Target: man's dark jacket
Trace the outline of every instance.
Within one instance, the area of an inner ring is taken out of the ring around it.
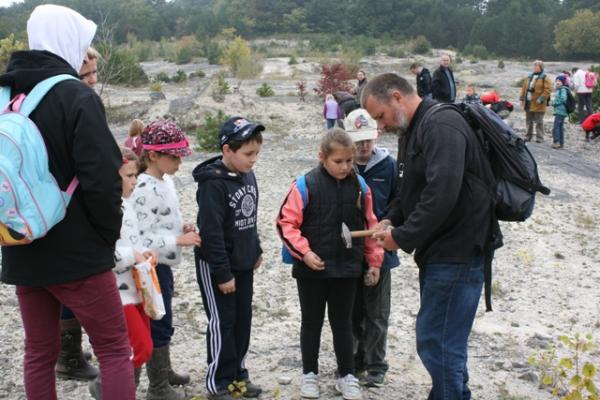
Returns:
[[[422,68],[420,73],[416,76],[417,88],[417,94],[422,98],[432,93],[431,92],[431,88],[432,78],[429,70],[425,68]]]
[[[467,263],[475,254],[482,254],[485,245],[489,243],[492,220],[492,206],[487,186],[481,180],[488,182],[493,178],[474,133],[459,112],[452,110],[442,110],[432,115],[422,126],[420,139],[415,132],[426,111],[436,103],[427,99],[421,102],[412,119],[406,134],[400,138],[398,160],[399,169],[398,194],[390,206],[387,216],[396,228],[391,232],[395,241],[407,254],[415,251],[414,259],[420,267],[430,263]],[[473,175],[481,179],[472,179]]]
[[[452,70],[448,67],[447,69],[440,65],[434,72],[433,77],[431,84],[431,88],[432,94],[433,99],[441,102],[452,103],[455,101],[456,93],[456,86]],[[451,84],[446,74],[445,69],[449,73],[455,88],[454,98],[451,97]]]
[[[67,80],[56,85],[42,100],[30,116],[41,132],[48,152],[49,168],[61,189],[65,190],[75,175],[80,182],[67,209],[66,217],[49,231],[47,235],[27,245],[2,247],[2,263],[1,280],[6,283],[29,286],[46,286],[71,282],[109,270],[114,266],[114,245],[119,236],[121,224],[121,181],[118,171],[123,161],[118,147],[108,127],[102,102],[93,90],[78,80]],[[21,51],[13,54],[9,62],[6,74],[0,76],[0,86],[11,86],[12,95],[28,92],[41,80],[60,74],[68,74],[78,77],[77,72],[62,58],[46,51]]]

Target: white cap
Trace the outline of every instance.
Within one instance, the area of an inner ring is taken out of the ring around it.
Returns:
[[[365,109],[360,108],[353,111],[345,118],[344,123],[345,130],[350,136],[354,142],[377,139],[379,134],[376,122],[373,119]]]

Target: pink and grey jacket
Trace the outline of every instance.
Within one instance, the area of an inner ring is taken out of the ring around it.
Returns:
[[[319,166],[308,173],[306,177],[308,196],[306,207],[304,207],[302,196],[294,181],[282,205],[276,222],[278,232],[284,244],[289,250],[294,259],[293,277],[324,277],[347,278],[360,276],[365,265],[380,268],[383,261],[383,249],[377,247],[373,238],[353,239],[352,249],[346,249],[341,238],[341,223],[345,222],[352,231],[373,228],[377,223],[377,219],[373,211],[373,202],[371,189],[364,195],[360,194],[359,186],[352,175],[343,180],[337,180],[330,176],[323,167]],[[312,271],[302,261],[303,256],[311,251],[315,252],[325,263],[325,271]]]

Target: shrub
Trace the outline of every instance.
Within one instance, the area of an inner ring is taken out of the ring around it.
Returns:
[[[457,55],[454,60],[454,64],[461,64],[463,61],[462,57],[458,55]]]
[[[306,97],[308,93],[307,88],[307,83],[305,80],[301,80],[296,83],[297,93],[297,94],[302,102],[306,102]]]
[[[261,62],[249,59],[239,65],[236,75],[237,79],[248,79],[253,78],[259,75],[262,71],[263,66]]]
[[[205,115],[204,122],[196,131],[196,136],[199,149],[207,151],[220,151],[219,133],[222,126],[225,121],[231,117],[227,115],[219,109],[216,115],[209,113]]]
[[[175,61],[175,63],[179,65],[183,64],[187,64],[191,62],[193,57],[193,52],[192,48],[185,46],[187,47],[182,47],[177,49]]]
[[[135,55],[125,49],[115,49],[113,48],[110,53],[110,57],[103,56],[100,61],[98,74],[106,83],[115,84],[119,84],[137,86],[148,83],[148,78],[136,59]],[[98,48],[99,52],[104,55],[103,48]]]
[[[258,89],[257,87],[256,94],[262,97],[270,97],[275,95],[275,93],[271,87],[266,83],[263,83]]]
[[[188,76],[191,78],[204,78],[206,76],[205,72],[201,70],[197,70],[197,71],[193,72]]]
[[[560,335],[559,339],[563,349],[558,353],[555,345],[546,350],[530,356],[528,362],[540,372],[541,387],[549,387],[553,397],[567,400],[584,399],[598,399],[598,391],[594,381],[597,374],[597,367],[591,360],[590,354],[597,348],[590,334],[583,337],[577,333],[572,337]]]
[[[179,83],[183,82],[187,80],[187,76],[186,73],[182,70],[178,70],[174,76],[171,79],[172,82]]]
[[[214,40],[205,39],[203,43],[203,48],[204,54],[210,64],[213,65],[219,64],[222,54],[222,49],[218,42]]]
[[[229,66],[233,74],[236,76],[241,65],[250,62],[251,58],[251,49],[248,42],[240,36],[236,36],[229,44],[225,49],[222,54],[220,62],[221,64]]]
[[[231,92],[229,85],[225,79],[223,72],[219,72],[221,73],[216,74],[216,82],[214,82],[213,88],[211,96],[217,102],[224,102],[226,94],[230,94]]]
[[[9,60],[12,53],[16,51],[26,49],[26,45],[20,41],[16,40],[14,34],[11,33],[8,37],[0,40],[0,71],[4,72],[6,69]]]
[[[154,82],[152,82],[150,86],[150,91],[153,92],[161,92],[162,90],[162,86],[160,82],[156,81]]]
[[[469,45],[465,46],[463,52],[465,55],[469,55],[479,59],[481,59],[485,60],[490,58],[491,54],[484,45],[478,44],[476,45]]]
[[[171,79],[166,72],[160,72],[153,78],[157,81],[167,83],[171,81]]]
[[[504,69],[505,68],[505,64],[501,59],[498,63],[497,67],[500,69]]]
[[[317,82],[317,87],[313,89],[318,95],[323,97],[327,94],[339,91],[350,91],[352,88],[352,84],[348,81],[354,78],[353,76],[348,70],[345,65],[339,63],[330,65],[326,64],[321,65],[321,79]]]
[[[412,42],[412,51],[417,54],[426,54],[430,51],[432,46],[428,39],[424,36],[420,35],[415,38]]]
[[[403,47],[399,47],[395,46],[397,47],[392,47],[387,50],[386,53],[389,57],[400,58],[405,58],[406,56],[406,52]]]
[[[289,58],[288,65],[294,65],[298,64],[298,62],[295,56],[293,55]]]

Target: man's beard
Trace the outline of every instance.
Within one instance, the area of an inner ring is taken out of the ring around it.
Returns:
[[[394,134],[398,136],[402,136],[406,134],[408,130],[409,124],[409,122],[405,115],[400,111],[398,111],[396,115],[396,122],[395,126],[387,127],[385,130],[390,133]]]

